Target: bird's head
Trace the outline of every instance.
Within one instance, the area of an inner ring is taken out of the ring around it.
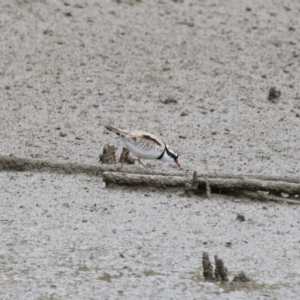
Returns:
[[[168,155],[166,155],[169,161],[174,161],[180,168],[180,165],[178,159],[179,155],[177,151],[173,148],[170,146],[166,145],[166,154]]]

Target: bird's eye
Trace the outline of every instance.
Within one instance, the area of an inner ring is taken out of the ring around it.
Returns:
[[[177,159],[178,157],[178,155],[176,153],[172,152],[171,155],[173,159]]]
[[[178,154],[174,153],[173,150],[167,148],[166,150],[169,156],[174,159],[174,160],[178,158]]]

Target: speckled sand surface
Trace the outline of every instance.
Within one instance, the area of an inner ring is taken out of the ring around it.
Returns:
[[[112,134],[105,131],[100,123],[107,122],[128,129],[144,129],[160,136],[179,150],[182,170],[239,174],[299,175],[300,161],[299,123],[300,119],[300,3],[296,1],[184,1],[159,0],[125,1],[23,1],[1,1],[0,6],[0,96],[0,153],[59,161],[98,164],[98,157],[104,145],[109,142],[121,149],[121,142]],[[0,172],[0,299],[217,299],[298,299],[300,292],[299,254],[300,244],[300,207],[282,204],[249,202],[244,199],[216,197],[212,200],[180,197],[179,193],[169,193],[111,190],[105,188],[99,177],[34,173]],[[241,269],[253,280],[243,287],[204,282],[201,263],[203,250],[223,257],[231,278]],[[267,101],[268,90],[272,85],[282,91],[278,104]],[[149,168],[175,171],[176,166],[149,161]],[[176,98],[178,103],[166,105],[161,102],[170,96]],[[235,220],[238,213],[246,215],[245,223]]]

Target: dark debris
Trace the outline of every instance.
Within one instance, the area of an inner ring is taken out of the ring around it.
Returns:
[[[162,103],[165,104],[170,104],[172,103],[177,104],[178,100],[174,97],[172,96],[168,96],[165,100],[161,100]]]

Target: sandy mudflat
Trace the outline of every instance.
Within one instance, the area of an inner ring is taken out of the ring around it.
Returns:
[[[0,153],[32,158],[95,164],[104,145],[109,142],[121,149],[121,142],[112,134],[105,131],[100,123],[107,122],[128,129],[144,129],[161,136],[168,143],[178,148],[182,169],[187,171],[298,176],[300,167],[299,123],[300,119],[300,1],[195,1],[147,0],[97,1],[20,1],[0,2],[0,124]],[[259,203],[217,196],[213,200],[182,197],[177,193],[126,191],[106,189],[99,177],[37,173],[0,172],[0,299],[217,299],[298,299],[300,292],[299,260],[300,238],[300,207],[273,203]],[[227,285],[205,282],[202,275],[201,259],[203,250],[223,257],[231,278],[241,269],[253,280],[247,285]],[[278,103],[271,103],[266,99],[271,85],[282,91]],[[174,171],[176,166],[149,161],[149,169]],[[247,220],[241,223],[235,219],[238,213],[243,213]],[[178,103],[162,104],[167,97],[174,97]]]

